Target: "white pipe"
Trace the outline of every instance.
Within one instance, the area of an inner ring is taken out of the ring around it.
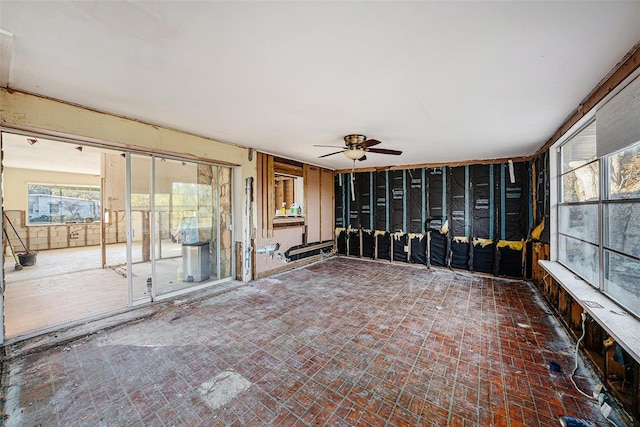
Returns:
[[[510,183],[513,184],[514,184],[516,180],[515,177],[513,161],[511,160],[508,161],[508,166],[510,178]]]
[[[352,201],[356,201],[355,197],[354,180],[354,176],[353,171],[350,175],[350,181],[351,195]]]
[[[243,282],[247,283],[252,280],[252,266],[251,257],[252,247],[251,243],[252,217],[251,201],[252,191],[253,177],[248,177],[246,180],[245,196],[246,200],[245,225],[244,257],[243,268]]]

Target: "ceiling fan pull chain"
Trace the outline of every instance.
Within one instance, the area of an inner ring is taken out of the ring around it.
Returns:
[[[351,192],[352,200],[353,201],[355,202],[355,198],[354,181],[354,174],[353,172],[349,175],[351,175],[350,184],[351,188]],[[354,163],[355,165],[355,160]]]

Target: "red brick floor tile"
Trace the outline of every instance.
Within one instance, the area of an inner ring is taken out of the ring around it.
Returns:
[[[558,415],[581,415],[606,426],[595,405],[581,399],[566,375],[551,375],[547,367],[551,359],[570,369],[573,343],[541,305],[536,289],[526,283],[390,264],[342,258],[336,258],[258,281],[234,293],[168,308],[150,319],[110,330],[89,338],[4,363],[7,380],[23,375],[19,387],[13,386],[6,424],[13,427],[20,421],[26,425],[155,425],[234,426],[257,425],[396,426],[556,426]],[[198,394],[198,387],[226,370],[234,370],[252,385],[221,408],[213,411]],[[592,379],[579,377],[578,381],[588,390]]]

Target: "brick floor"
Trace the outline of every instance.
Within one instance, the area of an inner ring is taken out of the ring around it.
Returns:
[[[530,284],[439,270],[334,257],[328,261],[261,280],[225,295],[171,307],[149,319],[112,329],[69,344],[5,363],[3,381],[7,391],[6,426],[212,426],[216,425],[445,426],[558,426],[557,416],[564,414],[579,416],[607,426],[594,404],[580,397],[567,376],[573,367],[572,344]],[[195,388],[224,371],[236,371],[253,384],[217,411],[210,409]],[[566,373],[550,373],[549,361],[557,361]],[[590,391],[592,378],[577,376],[577,382]]]

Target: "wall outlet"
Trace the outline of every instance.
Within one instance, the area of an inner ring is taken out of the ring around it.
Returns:
[[[601,405],[600,410],[602,414],[605,418],[609,418],[608,417],[611,412],[612,409],[606,402]]]

